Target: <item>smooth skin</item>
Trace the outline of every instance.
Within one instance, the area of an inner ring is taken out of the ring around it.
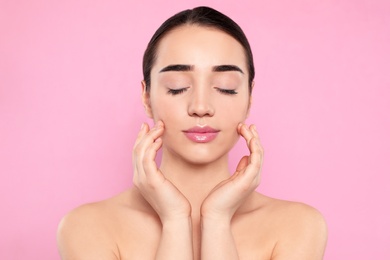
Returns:
[[[133,188],[105,201],[84,205],[72,211],[61,221],[58,232],[58,245],[62,259],[183,259],[222,260],[237,259],[315,260],[323,258],[327,238],[327,231],[324,219],[318,211],[304,204],[270,198],[255,191],[260,182],[264,152],[255,126],[245,124],[251,103],[244,49],[236,40],[225,33],[215,29],[189,25],[180,27],[165,35],[159,44],[157,58],[151,73],[151,91],[146,93],[144,81],[142,98],[147,115],[156,122],[153,128],[143,124],[133,147]],[[182,132],[197,125],[207,125],[219,131],[216,139],[207,143],[197,143],[187,138]],[[249,155],[242,157],[234,173],[230,173],[228,167],[228,153],[240,137],[246,141]],[[242,70],[215,71],[216,66],[232,65]],[[171,65],[189,65],[186,70],[163,70]],[[155,163],[156,153],[162,149],[162,157],[160,166]]]

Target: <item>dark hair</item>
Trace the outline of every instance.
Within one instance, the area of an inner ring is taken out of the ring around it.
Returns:
[[[202,26],[216,28],[228,34],[237,40],[244,48],[247,61],[247,65],[249,73],[249,91],[251,94],[252,88],[252,84],[255,74],[253,57],[250,45],[244,33],[237,23],[227,16],[211,8],[202,6],[193,9],[185,10],[174,15],[164,22],[157,30],[152,37],[145,51],[143,58],[143,74],[147,92],[151,91],[150,90],[151,81],[150,76],[152,67],[156,59],[156,53],[158,45],[163,36],[177,27],[187,24],[192,25],[192,24]]]

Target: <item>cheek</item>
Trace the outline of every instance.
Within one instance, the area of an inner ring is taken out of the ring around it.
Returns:
[[[182,110],[183,110],[178,104],[171,101],[169,101],[165,100],[161,98],[159,99],[153,100],[151,104],[153,116],[153,120],[156,122],[159,120],[163,121],[164,124],[166,129],[168,129],[175,125],[178,118],[182,118]]]
[[[231,123],[232,124],[237,124],[245,121],[247,117],[248,113],[248,102],[245,100],[240,100],[238,101],[233,103],[233,102],[226,106],[222,109],[223,117],[230,120],[226,120],[226,121]]]
[[[155,121],[159,120],[163,120],[169,112],[171,106],[167,106],[166,101],[162,98],[160,97],[159,99],[160,94],[158,93],[153,93],[150,100],[151,108],[153,114],[153,118]]]

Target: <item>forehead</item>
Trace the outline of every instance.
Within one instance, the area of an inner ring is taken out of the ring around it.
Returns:
[[[189,64],[199,68],[204,67],[210,67],[222,64],[233,64],[246,69],[246,58],[244,48],[238,41],[228,34],[218,29],[214,28],[195,25],[183,25],[169,32],[161,39],[156,52],[156,60],[155,65],[156,69],[171,64]]]

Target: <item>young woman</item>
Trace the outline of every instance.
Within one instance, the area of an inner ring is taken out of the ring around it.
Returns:
[[[142,97],[146,112],[155,122],[153,129],[144,123],[134,144],[133,161],[134,187],[108,200],[79,207],[64,218],[59,227],[58,236],[59,251],[63,259],[194,259],[211,260],[246,259],[311,260],[322,259],[327,237],[326,226],[322,217],[315,209],[303,204],[272,199],[256,192],[255,188],[259,185],[263,153],[256,127],[244,124],[250,109],[254,75],[253,59],[249,43],[239,26],[228,17],[210,8],[200,7],[179,13],[164,22],[152,38],[145,52],[143,68]],[[249,156],[244,156],[239,163],[235,172],[231,174],[228,169],[228,153],[240,137],[245,138],[249,151]],[[156,152],[162,148],[162,158],[159,167],[155,162]]]

